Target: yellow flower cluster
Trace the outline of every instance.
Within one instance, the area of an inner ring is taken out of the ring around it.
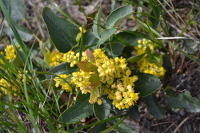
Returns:
[[[12,93],[11,90],[15,92],[20,93],[20,91],[17,86],[18,85],[13,85],[16,83],[12,83],[12,81],[5,80],[3,77],[1,80],[0,78],[0,88],[4,93],[5,94],[7,95],[14,94],[14,96],[18,96],[17,95],[16,93]],[[16,78],[16,81],[19,83],[23,82],[22,75],[21,71],[18,71]]]
[[[146,58],[147,55],[144,55],[142,59],[137,62],[138,69],[142,72],[151,74],[155,76],[160,77],[164,76],[166,71],[163,67],[159,67],[154,64],[155,63],[150,63]],[[135,54],[138,55],[144,54],[147,48],[148,48],[148,46],[153,53],[154,47],[152,41],[144,39],[142,40],[138,40],[138,45],[134,48],[136,49]]]
[[[48,62],[50,67],[56,66],[60,64],[60,63],[69,62],[70,62],[70,66],[72,67],[79,62],[79,57],[80,53],[75,53],[72,51],[70,51],[66,53],[60,53],[56,48],[56,50],[50,53],[49,55]],[[82,60],[85,60],[86,56],[85,52],[82,52]]]
[[[7,45],[4,51],[5,51],[5,59],[7,59],[10,63],[15,57],[16,59],[16,52],[13,46],[14,45]]]
[[[72,90],[71,86],[67,83],[67,78],[71,75],[62,74],[60,74],[56,77],[55,77],[54,81],[56,82],[55,86],[57,87],[61,86],[62,88],[63,89],[70,92],[71,90],[72,92]]]
[[[13,94],[10,90],[17,92],[18,92],[18,91],[17,87],[14,86],[10,84],[7,80],[3,79],[0,79],[1,90],[7,95],[12,94]],[[14,95],[15,96],[17,96],[15,92]]]
[[[133,105],[135,104],[135,103],[139,98],[139,93],[135,93],[134,90],[134,82],[138,79],[137,76],[129,76],[131,75],[131,71],[127,66],[126,59],[122,58],[116,57],[113,59],[108,58],[105,54],[101,49],[96,49],[93,53],[94,58],[94,62],[90,62],[97,67],[97,70],[90,72],[85,72],[81,70],[77,72],[73,72],[71,76],[70,83],[72,85],[78,89],[80,89],[83,94],[90,93],[90,97],[89,101],[91,104],[95,103],[102,104],[101,95],[102,91],[104,95],[108,95],[109,99],[113,100],[112,104],[117,108],[119,109],[123,109],[128,108]],[[78,61],[79,53],[75,54],[75,53],[71,51],[67,53],[66,53],[63,58],[68,62],[69,62],[71,67],[72,67],[79,62]],[[92,86],[91,83],[90,79],[91,79],[93,75],[97,75],[99,80],[96,86]],[[90,61],[87,56],[85,52],[83,52],[82,55],[82,61]],[[55,80],[56,82],[56,86],[60,85],[59,81],[56,76]],[[63,75],[59,75],[60,78]]]

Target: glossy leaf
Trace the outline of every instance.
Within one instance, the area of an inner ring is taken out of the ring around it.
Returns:
[[[185,111],[193,113],[200,112],[200,101],[195,98],[194,98],[190,95],[189,91],[184,91],[186,92],[176,95],[167,95],[167,107],[174,110],[179,109],[184,109]]]
[[[21,0],[3,0],[4,3],[7,9],[11,8],[11,18],[16,21],[21,21],[25,20],[26,16],[26,7],[23,1]],[[11,7],[8,6],[11,5]]]
[[[150,38],[146,35],[142,33],[138,32],[120,32],[120,33],[116,35],[114,39],[119,41],[125,45],[128,46],[136,46],[138,45],[137,41],[145,38],[147,39]]]
[[[110,101],[105,98],[102,98],[102,104],[100,105],[99,106],[96,102],[94,105],[94,112],[96,117],[100,120],[105,120],[110,115],[111,105]]]
[[[160,6],[159,5],[155,5],[153,9],[152,7],[152,10],[150,14],[149,20],[150,20],[152,24],[152,28],[155,29],[157,29],[158,25],[160,21],[160,10],[159,12]]]
[[[155,117],[153,118],[160,119],[164,118],[164,109],[159,105],[158,100],[154,95],[147,95],[149,96],[145,97],[146,105],[147,103],[147,108],[149,113]]]
[[[139,55],[133,56],[127,59],[127,61],[133,63],[138,61],[143,58],[143,56],[146,54],[143,54]]]
[[[13,23],[19,34],[22,40],[26,41],[30,41],[33,37],[33,35],[30,30],[25,27],[22,25],[18,25],[15,23]],[[10,36],[14,37],[15,36],[12,30],[10,30],[12,29],[8,27],[5,31],[7,35],[8,34]]]
[[[106,123],[101,123],[103,124],[96,125],[87,132],[89,133],[99,133],[104,130],[106,129]]]
[[[93,29],[94,36],[99,39],[100,39],[100,22],[102,21],[100,21],[102,13],[102,8],[100,7],[97,14],[96,15],[94,20],[92,29]]]
[[[56,47],[59,51],[65,53],[72,49],[77,43],[76,41],[76,37],[79,32],[80,32],[78,28],[73,24],[67,20],[61,17],[60,17],[53,13],[53,12],[50,8],[46,7],[43,10],[43,18],[45,22],[50,35],[52,41]]]
[[[199,43],[191,39],[184,39],[183,42],[184,40],[183,45],[185,50],[190,54],[194,54],[198,51],[199,45]]]
[[[69,108],[62,114],[61,119],[64,122],[69,124],[71,123],[75,123],[79,121],[80,119],[85,118],[91,115],[93,111],[92,106],[93,105],[88,102],[90,94],[81,94],[80,92],[77,98],[77,102],[76,100],[75,105]]]
[[[85,72],[90,72],[96,70],[97,70],[97,66],[96,66],[91,63],[87,61],[80,61],[82,62],[78,62],[77,66],[82,70]]]
[[[167,69],[167,72],[172,73],[172,65],[170,60],[170,56],[166,56],[168,55],[164,56],[163,57],[163,66],[166,71]]]
[[[136,130],[129,125],[123,122],[121,123],[115,127],[114,128],[115,131],[119,133],[138,133]],[[110,121],[110,122],[112,126],[119,122],[120,120],[117,119],[117,120]]]
[[[106,28],[108,29],[112,28],[118,23],[126,18],[133,13],[131,12],[133,11],[131,6],[123,6],[121,7],[120,7],[115,10],[107,17],[106,22]]]
[[[112,29],[108,29],[104,30],[101,34],[101,37],[97,44],[98,45],[102,44],[114,34],[116,30],[117,29],[113,28]]]
[[[97,44],[98,39],[96,38],[91,30],[86,31],[88,32],[83,33],[83,45],[86,46],[90,46],[96,44]]]
[[[161,87],[161,83],[159,79],[156,77],[150,74],[148,74],[137,72],[136,73],[132,72],[132,74],[137,75],[138,75],[138,79],[135,83],[135,87],[134,87],[136,92],[139,93],[137,92],[141,93],[138,95],[141,97],[145,97],[154,92],[159,88]]]
[[[130,107],[128,111],[128,113],[133,120],[138,121],[140,117],[140,114],[138,110],[138,106],[137,105],[133,105],[135,106]]]
[[[78,67],[70,67],[70,63],[62,63],[52,68],[48,71],[48,73],[57,74],[55,75],[60,74],[70,74],[78,69],[76,68]],[[45,76],[49,77],[51,76],[47,75]]]
[[[112,42],[107,44],[106,45],[103,49],[105,49],[109,56],[114,57],[121,55],[122,52],[125,46],[123,44],[116,42]]]

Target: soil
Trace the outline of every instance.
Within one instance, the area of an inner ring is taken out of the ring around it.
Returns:
[[[165,118],[160,120],[154,119],[148,112],[145,108],[140,108],[140,112],[141,112],[139,121],[127,120],[126,119],[126,123],[132,126],[136,129],[141,133],[200,133],[200,113],[189,113],[183,110],[179,110],[178,112],[174,112],[171,110],[167,109],[165,99],[159,96],[161,106],[165,109]],[[176,90],[180,93],[184,92],[186,90],[190,92],[192,96],[199,100],[200,100],[200,66],[189,59],[185,57],[181,56],[177,56],[173,61],[175,64],[173,70],[171,74],[167,74],[163,80],[163,87],[170,86]],[[87,19],[84,15],[81,10],[85,10],[85,14],[88,15],[95,11],[101,6],[103,10],[103,13],[106,17],[111,11],[111,0],[89,0],[81,1],[82,9],[75,3],[75,0],[53,0],[60,6],[62,10],[66,12],[72,17],[85,26],[87,23]],[[48,33],[44,24],[41,18],[42,8],[45,6],[49,6],[55,9],[55,7],[51,5],[46,1],[42,0],[38,0],[32,1],[24,0],[27,8],[27,17],[31,19],[28,20],[28,24],[24,24],[28,27],[40,38],[44,40],[48,38]],[[187,19],[189,12],[193,6],[199,9],[200,7],[200,1],[196,0],[196,2],[192,1],[184,0],[170,0],[169,4],[174,7],[177,11],[178,15],[175,15],[177,18],[175,22],[166,12],[167,23],[171,26],[177,29],[178,32],[180,32],[184,29],[184,25],[182,21]],[[184,36],[188,37],[197,41],[199,41],[200,37],[199,30],[200,32],[200,27],[193,24],[190,29],[190,31],[185,32]],[[127,19],[121,23],[122,29],[130,30],[137,26],[137,22],[136,22],[131,19]],[[35,16],[36,15],[41,22],[41,26],[44,32],[44,36],[39,33],[39,30],[35,20],[30,18]],[[116,4],[116,7],[123,5],[122,1],[118,0]],[[194,21],[200,25],[200,14]],[[198,10],[194,9],[191,16],[194,16]],[[138,7],[134,5],[133,9],[136,11]],[[194,55],[199,56],[199,52]],[[37,10],[34,14],[33,10]],[[136,0],[133,2],[137,2]],[[164,37],[165,36],[163,32]]]

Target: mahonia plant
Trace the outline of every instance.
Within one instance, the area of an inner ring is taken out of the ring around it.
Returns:
[[[144,54],[142,58],[138,62],[137,60],[137,64],[139,71],[140,71],[144,73],[148,73],[158,77],[163,77],[165,74],[166,70],[161,66],[160,67],[158,66],[154,63],[149,62],[147,58],[149,56],[146,53],[147,48],[149,48],[149,49],[153,54],[154,50],[154,45],[152,41],[151,40],[141,39],[143,40],[138,40],[138,44],[139,45],[135,46],[135,53],[136,55],[140,55]]]
[[[134,82],[138,80],[137,75],[131,76],[131,70],[127,66],[126,59],[121,57],[110,58],[100,49],[95,49],[93,54],[89,49],[82,53],[81,61],[79,63],[79,58],[80,52],[76,53],[72,51],[63,54],[63,53],[57,54],[59,53],[55,52],[55,59],[51,60],[50,64],[57,64],[59,61],[64,62],[69,62],[71,67],[75,67],[73,66],[76,65],[80,68],[79,71],[67,75],[65,74],[60,74],[53,80],[56,82],[55,87],[61,86],[61,88],[67,91],[73,91],[73,87],[76,91],[80,90],[84,94],[90,93],[90,97],[89,101],[91,104],[98,103],[99,105],[102,104],[101,95],[107,95],[109,99],[111,99],[114,106],[119,109],[123,109],[128,108],[136,103],[139,98],[139,93],[135,93],[134,88]],[[62,57],[58,59],[56,56]]]

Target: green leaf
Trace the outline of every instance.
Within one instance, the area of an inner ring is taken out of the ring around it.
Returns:
[[[67,63],[62,63],[52,68],[48,71],[48,73],[57,74],[55,75],[60,74],[70,74],[78,69],[76,68],[78,67],[70,67],[70,63],[66,62]],[[49,75],[45,75],[50,78],[52,76]]]
[[[151,63],[154,63],[156,66],[161,67],[163,63],[163,59],[161,54],[152,54],[149,56],[147,56],[147,60]]]
[[[101,37],[97,44],[98,45],[102,44],[113,35],[116,30],[115,28],[111,28],[113,29],[107,29],[105,30],[101,33]]]
[[[79,121],[80,119],[85,118],[91,115],[93,111],[92,106],[93,105],[88,102],[90,95],[91,94],[83,94],[79,93],[79,94],[76,101],[75,105],[66,110],[61,116],[62,121],[69,124],[71,123],[75,123]]]
[[[106,123],[101,124],[97,125],[96,125],[87,132],[89,133],[99,133],[104,130],[106,129]]]
[[[91,63],[87,61],[80,61],[82,62],[78,62],[77,65],[79,68],[85,72],[89,72],[97,70],[97,66],[96,66]]]
[[[185,92],[178,95],[167,95],[167,107],[174,110],[179,109],[184,109],[185,111],[193,113],[200,112],[200,101],[196,99],[191,96],[189,91],[185,91]]]
[[[197,42],[191,39],[184,39],[183,42],[184,40],[183,45],[185,50],[190,54],[194,54],[198,51],[199,45]]]
[[[115,126],[114,130],[118,132],[119,133],[138,133],[136,130],[129,125],[123,122],[119,124],[120,125]],[[110,121],[111,125],[114,125],[120,121],[119,119],[115,119],[117,120]]]
[[[140,114],[138,110],[138,106],[136,105],[132,106],[131,106],[128,111],[128,113],[133,120],[138,121],[140,117]]]
[[[25,20],[26,14],[26,8],[24,2],[21,0],[3,0],[4,3],[7,9],[11,8],[11,18],[16,21],[21,21]],[[11,5],[11,7],[8,6]]]
[[[102,13],[102,8],[100,7],[97,14],[96,15],[94,20],[92,30],[93,28],[93,33],[96,38],[100,39],[100,22],[102,21],[100,21]]]
[[[161,87],[161,83],[159,79],[157,77],[150,74],[147,74],[138,72],[136,73],[132,72],[133,75],[138,75],[138,79],[135,83],[135,87],[134,87],[136,92],[141,94],[138,95],[141,97],[145,97],[150,94],[154,92],[159,88]]]
[[[19,34],[22,40],[26,41],[30,41],[33,37],[33,35],[30,30],[25,27],[22,25],[18,25],[15,23],[13,23]],[[15,36],[13,32],[10,27],[9,27],[5,29],[6,34],[13,37]]]
[[[133,11],[131,6],[123,6],[121,7],[120,7],[115,10],[107,17],[106,22],[106,28],[108,29],[112,28],[118,23],[126,18],[133,13],[131,12]]]
[[[83,45],[86,46],[90,46],[96,44],[97,44],[98,39],[96,38],[91,30],[86,31],[88,32],[83,33]]]
[[[56,47],[59,51],[65,53],[72,49],[77,43],[76,41],[76,37],[79,32],[80,32],[78,28],[75,25],[63,18],[58,16],[55,14],[53,12],[50,8],[45,7],[43,10],[43,18],[45,22],[47,27],[52,41]]]
[[[160,16],[160,10],[159,12],[160,6],[156,5],[155,5],[153,9],[152,7],[152,10],[150,14],[149,20],[150,20],[152,24],[152,28],[155,29],[157,29],[158,25],[160,21],[159,22]]]
[[[137,41],[145,38],[147,39],[150,38],[146,35],[142,33],[138,32],[134,32],[128,31],[130,32],[124,31],[126,32],[120,32],[120,33],[116,35],[114,39],[117,40],[118,40],[124,44],[124,45],[129,46],[136,46],[139,44],[136,42],[139,42]]]
[[[46,61],[39,57],[33,57],[33,58],[40,67],[45,70],[45,69],[49,69],[48,63]]]
[[[95,115],[99,120],[103,120],[107,119],[110,114],[111,106],[111,105],[110,101],[103,97],[102,98],[102,104],[100,105],[99,106],[96,102],[94,105],[94,111]]]
[[[143,56],[146,54],[143,54],[139,55],[133,56],[127,59],[128,62],[132,62],[133,63],[138,61],[143,58]]]
[[[116,42],[112,42],[107,44],[106,45],[103,49],[105,49],[109,56],[113,57],[117,57],[117,56],[121,55],[122,52],[125,46],[123,44]]]
[[[164,109],[159,105],[158,100],[154,95],[148,95],[150,96],[145,97],[146,105],[147,103],[147,108],[149,113],[155,117],[153,118],[160,119],[164,118]]]
[[[172,65],[170,60],[170,56],[168,55],[164,56],[163,57],[163,66],[166,71],[167,69],[167,73],[168,71],[171,75],[172,71]]]

